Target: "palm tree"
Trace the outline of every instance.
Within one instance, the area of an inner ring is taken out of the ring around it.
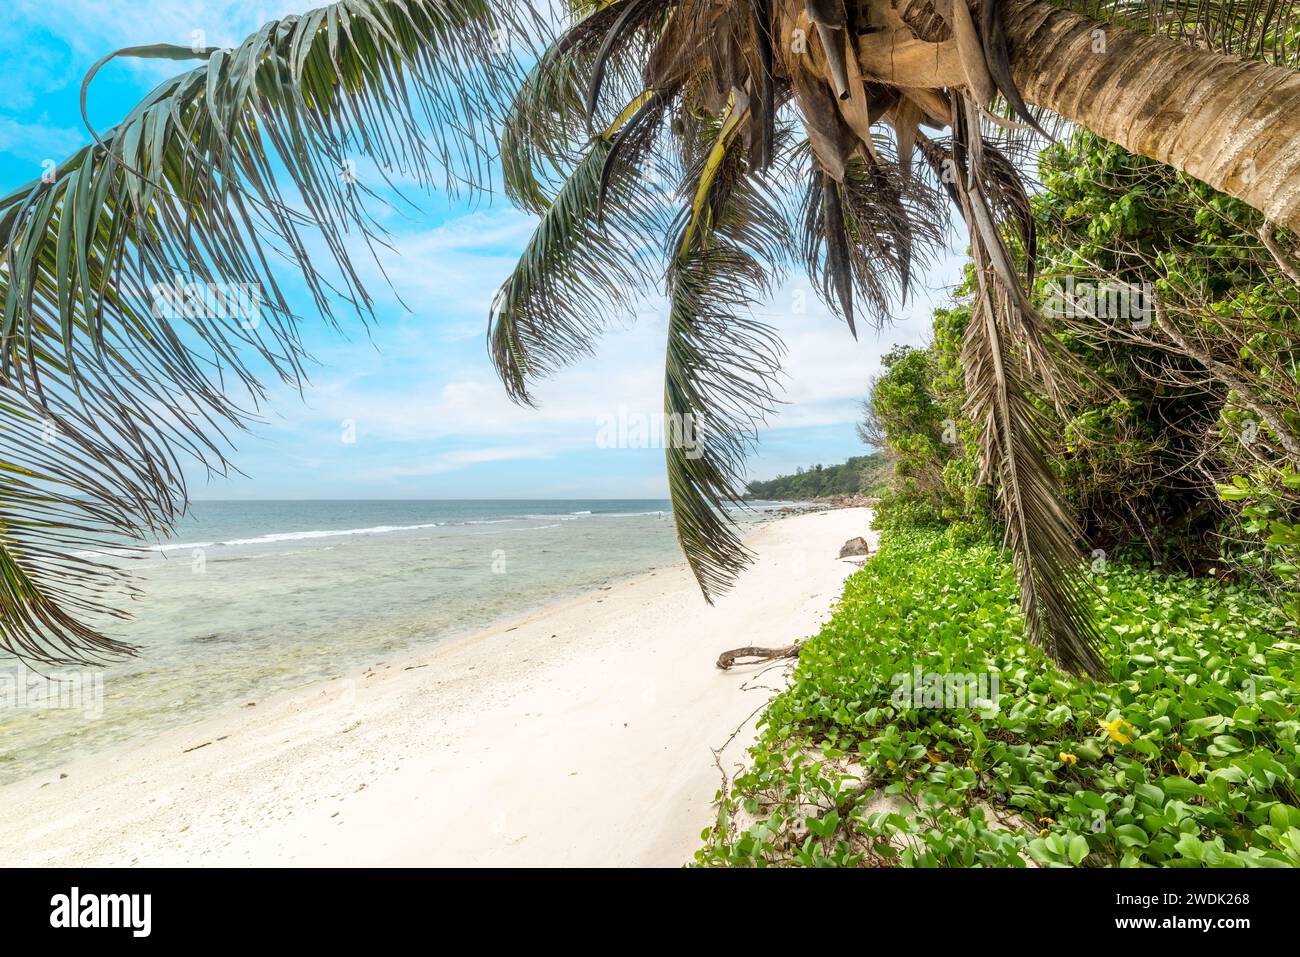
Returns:
[[[774,404],[782,350],[774,330],[749,314],[794,263],[853,331],[860,316],[883,322],[946,233],[945,211],[955,207],[968,228],[978,292],[964,350],[970,416],[979,428],[986,479],[997,486],[1030,636],[1063,668],[1100,673],[1076,531],[1042,451],[1043,418],[1030,390],[1063,404],[1081,379],[1026,295],[1036,236],[1020,168],[1051,122],[1070,121],[1196,176],[1253,206],[1279,227],[1300,228],[1300,84],[1292,4],[1210,0],[576,0],[557,13],[544,4],[479,0],[347,0],[268,24],[234,49],[132,48],[111,56],[197,59],[201,64],[161,84],[120,123],[37,182],[0,201],[5,490],[0,497],[0,645],[32,661],[81,661],[126,650],[81,623],[123,588],[119,573],[78,550],[110,530],[138,537],[166,529],[185,505],[178,453],[225,469],[223,426],[240,426],[262,397],[257,366],[296,383],[303,372],[298,319],[276,281],[276,258],[300,268],[317,312],[333,323],[338,306],[367,318],[371,303],[353,264],[353,249],[385,239],[362,201],[376,196],[350,172],[358,160],[463,194],[487,189],[498,157],[508,198],[540,217],[536,232],[492,308],[488,346],[510,396],[529,404],[531,382],[589,352],[603,325],[662,287],[670,298],[664,407],[670,423],[694,420],[698,445],[669,442],[667,466],[679,540],[707,598],[724,590],[750,559],[723,506],[741,499],[744,454]],[[178,275],[196,283],[261,289],[264,320],[158,307]],[[322,241],[337,269],[328,275],[308,244]]]

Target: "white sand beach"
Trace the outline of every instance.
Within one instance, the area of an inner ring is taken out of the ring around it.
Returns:
[[[724,673],[713,665],[720,651],[743,645],[781,646],[811,635],[825,619],[854,563],[835,558],[845,539],[870,533],[867,509],[844,509],[789,517],[759,527],[748,540],[759,558],[733,591],[710,608],[683,564],[642,575],[481,632],[271,699],[234,705],[228,714],[0,787],[0,865],[368,865],[677,866],[689,861],[711,816],[721,776],[712,750],[729,743],[720,760],[730,773],[743,761],[755,715],[782,681],[778,668],[738,667]]]

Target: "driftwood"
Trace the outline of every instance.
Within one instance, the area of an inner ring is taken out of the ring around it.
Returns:
[[[724,652],[719,657],[716,664],[719,669],[727,670],[737,663],[738,658],[751,658],[755,660],[743,662],[745,664],[759,664],[775,660],[797,658],[802,647],[798,644],[780,648],[768,648],[753,646],[747,646]]]

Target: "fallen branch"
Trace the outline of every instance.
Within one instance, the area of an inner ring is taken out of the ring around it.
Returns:
[[[755,660],[743,662],[745,664],[759,664],[775,660],[797,658],[802,645],[796,644],[782,648],[766,648],[754,646],[747,646],[724,652],[719,657],[716,664],[719,669],[727,670],[737,663],[738,658],[751,658]]]

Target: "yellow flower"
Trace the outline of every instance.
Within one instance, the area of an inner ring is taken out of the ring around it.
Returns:
[[[1041,824],[1052,824],[1056,823],[1052,817],[1040,817],[1039,822]]]
[[[1106,730],[1111,739],[1121,744],[1126,744],[1131,743],[1132,738],[1126,734],[1122,733],[1121,728],[1128,728],[1131,732],[1133,727],[1121,718],[1111,722],[1099,722],[1100,727]]]
[[[887,767],[892,770],[896,768],[896,763],[892,760],[887,760]]]
[[[1044,828],[1040,830],[1039,834],[1040,838],[1045,838],[1051,834],[1049,829]]]
[[[1073,754],[1065,752],[1059,752],[1059,759],[1064,763],[1068,765],[1075,765],[1077,762],[1077,756]]]

